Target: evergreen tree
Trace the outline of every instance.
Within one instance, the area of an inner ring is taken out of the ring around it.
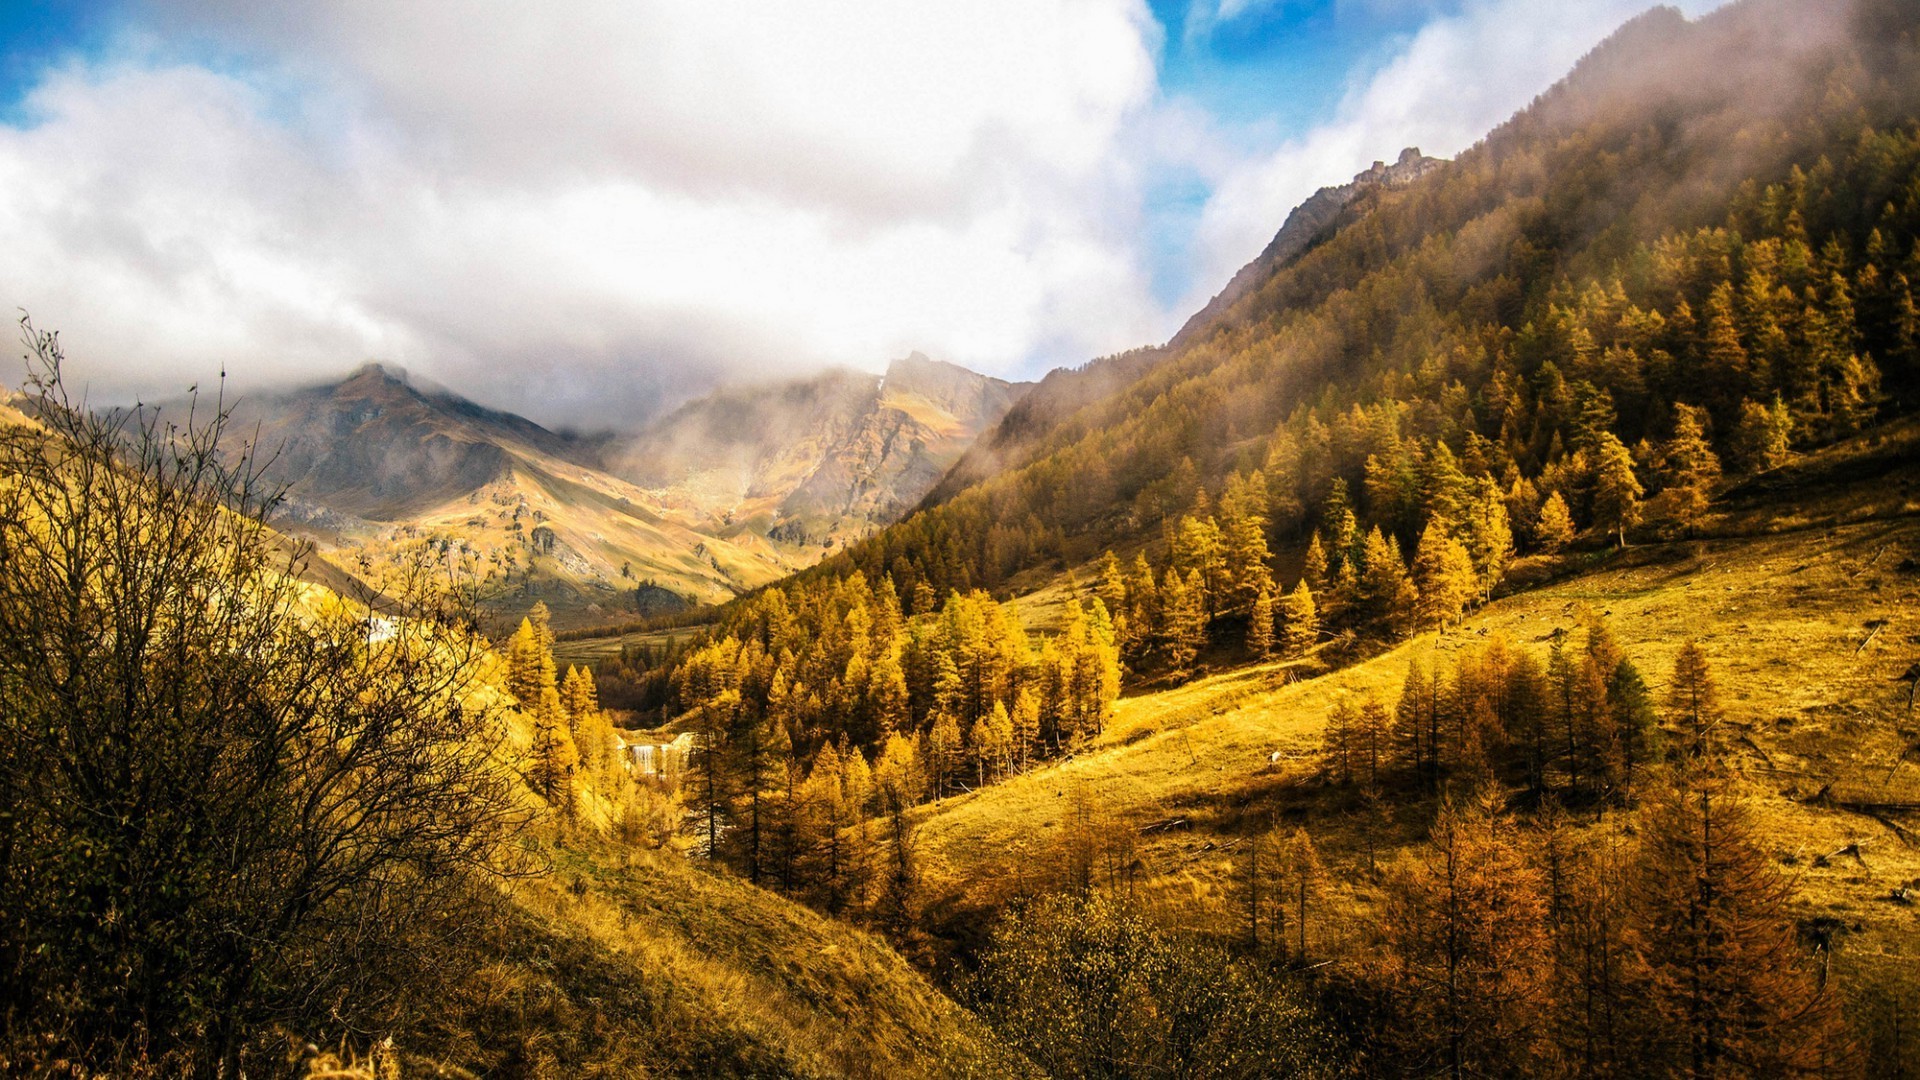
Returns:
[[[1594,509],[1595,523],[1604,530],[1614,533],[1619,544],[1624,547],[1626,531],[1638,523],[1642,512],[1640,500],[1644,490],[1635,474],[1632,455],[1621,441],[1609,432],[1599,438],[1595,478]]]
[[[838,913],[845,905],[847,893],[847,854],[843,831],[848,823],[848,807],[842,783],[843,771],[838,751],[829,743],[816,756],[805,781],[803,800],[805,822],[803,848],[808,866],[803,876],[814,881],[820,903],[830,913]]]
[[[1684,642],[1676,658],[1667,696],[1668,709],[1675,726],[1680,729],[1689,754],[1695,756],[1710,753],[1716,741],[1715,731],[1722,717],[1717,690],[1705,652],[1694,640]]]
[[[779,795],[793,765],[791,741],[784,723],[777,715],[743,715],[730,735],[728,748],[736,758],[727,764],[727,771],[735,783],[734,795],[740,828],[729,838],[737,842],[736,863],[755,884],[761,884],[773,866],[773,838],[787,823],[781,819],[789,809]]]
[[[1682,404],[1675,407],[1675,427],[1673,436],[1664,446],[1661,454],[1667,477],[1665,496],[1668,512],[1682,527],[1690,530],[1706,510],[1713,488],[1720,476],[1720,461],[1706,438],[1703,410]]]
[[[1284,849],[1280,854],[1282,870],[1281,883],[1285,890],[1285,902],[1292,908],[1294,936],[1296,943],[1294,958],[1296,963],[1305,966],[1308,961],[1308,930],[1311,911],[1317,904],[1324,877],[1324,870],[1309,833],[1304,828],[1296,828],[1288,838]]]
[[[1263,587],[1256,596],[1249,617],[1249,624],[1246,642],[1249,651],[1256,659],[1265,659],[1271,654],[1274,641],[1275,604],[1271,586]]]
[[[1536,542],[1542,551],[1548,554],[1556,553],[1572,541],[1575,534],[1574,524],[1565,500],[1556,489],[1549,496],[1541,508],[1535,531]]]
[[[1466,547],[1448,533],[1444,518],[1430,521],[1423,532],[1415,555],[1414,574],[1418,597],[1415,609],[1416,620],[1423,626],[1444,626],[1460,618],[1465,608],[1479,592],[1478,577]]]
[[[1358,722],[1358,716],[1350,702],[1342,698],[1330,712],[1322,734],[1321,758],[1323,768],[1330,782],[1345,786],[1353,781],[1354,735]]]
[[[1287,595],[1282,604],[1282,645],[1285,655],[1291,658],[1302,657],[1317,642],[1319,634],[1318,619],[1315,602],[1307,580],[1303,577],[1293,592]]]
[[[1751,380],[1750,358],[1740,339],[1734,315],[1732,282],[1722,281],[1711,291],[1706,310],[1707,322],[1702,360],[1702,377],[1709,391],[1718,400],[1730,404],[1740,400],[1749,388]]]
[[[1328,580],[1329,568],[1327,555],[1320,534],[1316,532],[1311,537],[1304,558],[1302,583],[1316,590],[1325,588]]]
[[[1414,1060],[1426,1059],[1449,1076],[1535,1075],[1544,1064],[1542,1014],[1550,972],[1546,916],[1539,871],[1531,864],[1510,823],[1482,805],[1444,805],[1422,846],[1390,882],[1383,931],[1384,978],[1398,1000],[1392,1026]]]
[[[937,800],[945,796],[951,776],[960,762],[960,756],[963,748],[958,720],[955,714],[943,709],[936,713],[933,724],[922,747],[924,751],[922,770],[933,789],[933,796]]]
[[[1010,714],[1010,751],[1015,769],[1024,769],[1032,752],[1038,743],[1040,703],[1037,695],[1031,688],[1022,688],[1016,696],[1014,706]]]
[[[1169,568],[1161,588],[1163,635],[1163,655],[1171,672],[1177,676],[1186,675],[1190,671],[1205,641],[1207,621],[1203,598],[1205,587],[1199,570],[1190,570],[1184,580],[1175,569]]]
[[[575,809],[575,774],[580,759],[557,690],[549,684],[543,689],[533,716],[533,767],[528,780],[548,803],[561,811],[563,817],[571,817]]]
[[[1682,768],[1678,782],[1657,801],[1648,816],[1636,880],[1643,959],[1648,968],[1645,992],[1652,1020],[1639,1031],[1644,1041],[1635,1056],[1642,1065],[1670,1075],[1721,1076],[1841,1075],[1853,1064],[1837,1000],[1806,967],[1796,936],[1791,890],[1779,873],[1750,812],[1725,782],[1704,769]]]
[[[729,689],[703,705],[695,712],[694,739],[687,771],[686,787],[692,810],[700,829],[701,850],[711,859],[719,856],[721,835],[726,826],[734,792],[734,782],[727,739],[740,704],[738,692]]]
[[[1221,609],[1237,613],[1249,611],[1262,590],[1270,590],[1274,584],[1268,563],[1270,556],[1267,539],[1268,507],[1265,477],[1256,470],[1250,476],[1232,476],[1221,501],[1221,528],[1229,596]]]
[[[1778,468],[1792,459],[1791,441],[1794,425],[1792,415],[1784,402],[1776,395],[1770,407],[1749,399],[1743,402],[1734,441],[1736,460],[1746,470],[1756,472]]]
[[[1396,541],[1386,538],[1377,526],[1367,535],[1358,585],[1359,596],[1368,614],[1391,632],[1399,630],[1411,616],[1417,595]]]
[[[1513,553],[1514,541],[1506,499],[1499,485],[1488,476],[1474,480],[1459,534],[1470,555],[1477,578],[1477,593],[1483,599],[1490,598],[1501,579]]]

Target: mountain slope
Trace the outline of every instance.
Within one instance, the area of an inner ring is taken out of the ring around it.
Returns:
[[[972,485],[1027,463],[1045,443],[1086,434],[1088,424],[1066,429],[1080,408],[1111,397],[1133,384],[1159,363],[1219,327],[1237,302],[1275,272],[1296,259],[1344,223],[1341,212],[1375,188],[1396,189],[1414,183],[1444,164],[1408,147],[1391,166],[1378,161],[1347,184],[1322,188],[1295,209],[1261,254],[1235,274],[1226,287],[1188,320],[1165,346],[1139,349],[1089,362],[1078,368],[1052,370],[977,441],[927,495],[921,506],[937,506]]]
[[[883,377],[837,370],[806,380],[770,386],[727,389],[688,404],[635,436],[615,440],[606,452],[610,471],[648,489],[663,505],[723,527],[742,525],[784,541],[814,547],[855,536],[892,520],[919,501],[979,433],[999,420],[1027,389],[915,354],[892,363]]]
[[[234,406],[231,430],[260,447],[268,478],[288,489],[277,524],[317,540],[330,559],[348,570],[374,576],[423,546],[472,559],[495,608],[517,610],[544,599],[562,624],[589,623],[698,602],[718,602],[805,565],[807,561],[741,529],[705,530],[654,501],[645,491],[598,470],[595,444],[552,432],[516,415],[488,409],[449,392],[418,388],[402,373],[376,364],[364,366],[341,383],[243,399]]]
[[[1216,497],[1232,475],[1259,471],[1267,486],[1273,545],[1298,551],[1338,480],[1362,524],[1388,527],[1408,552],[1418,538],[1421,471],[1445,442],[1453,459],[1508,489],[1516,479],[1561,488],[1583,524],[1590,488],[1550,468],[1576,446],[1589,404],[1626,446],[1667,438],[1676,402],[1705,407],[1717,450],[1732,459],[1744,400],[1761,406],[1777,391],[1794,414],[1794,439],[1812,445],[1855,423],[1877,377],[1894,398],[1920,378],[1910,337],[1892,313],[1908,303],[1918,202],[1909,193],[1913,100],[1911,10],[1888,4],[1830,6],[1789,0],[1750,0],[1692,22],[1665,8],[1629,23],[1537,102],[1452,163],[1423,164],[1409,183],[1364,185],[1301,254],[1238,280],[1203,319],[1126,387],[1079,407],[992,469],[955,477],[927,510],[827,567],[947,588],[1001,585],[1023,571],[1077,564],[1106,547],[1153,540],[1193,503],[1196,485]],[[1026,554],[1010,559],[987,535],[993,523],[1029,532]],[[1726,308],[1739,349],[1708,342]],[[1776,298],[1756,307],[1740,292],[1756,280]],[[1525,532],[1536,503],[1512,514]],[[1820,335],[1848,320],[1845,340]],[[1368,481],[1369,456],[1389,470]]]
[[[251,437],[257,429],[259,445],[273,453],[269,476],[288,486],[297,498],[340,514],[380,521],[401,521],[505,477],[515,459],[583,464],[591,460],[584,446],[513,414],[490,410],[451,393],[417,388],[402,371],[368,363],[340,383],[242,399],[234,406],[234,429]]]
[[[1695,539],[1570,558],[1546,584],[1494,602],[1442,634],[1425,633],[1352,666],[1328,672],[1312,658],[1256,664],[1122,701],[1111,725],[1072,759],[915,810],[929,897],[950,943],[965,947],[978,927],[1018,895],[1053,888],[1075,859],[1124,870],[1125,887],[1174,924],[1227,940],[1243,932],[1244,837],[1271,821],[1308,827],[1329,873],[1311,936],[1318,957],[1365,966],[1349,949],[1356,935],[1381,917],[1381,894],[1369,864],[1386,865],[1421,842],[1435,810],[1433,798],[1397,789],[1381,811],[1321,776],[1328,716],[1337,705],[1378,701],[1392,711],[1414,665],[1451,662],[1500,638],[1541,663],[1591,616],[1601,616],[1625,654],[1662,694],[1682,642],[1693,637],[1706,650],[1722,695],[1727,751],[1766,828],[1767,850],[1795,879],[1795,915],[1807,926],[1840,926],[1832,969],[1856,980],[1912,970],[1912,910],[1901,897],[1920,872],[1920,855],[1911,844],[1920,806],[1920,776],[1911,765],[1910,667],[1920,626],[1920,425],[1909,419],[1724,492],[1720,510]],[[1090,838],[1072,827],[1089,815],[1099,826]],[[1074,843],[1095,844],[1090,860]]]

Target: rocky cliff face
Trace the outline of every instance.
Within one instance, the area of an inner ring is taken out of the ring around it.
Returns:
[[[926,494],[980,432],[998,421],[1027,388],[916,354],[893,362],[883,377],[836,370],[801,382],[724,390],[690,403],[634,437],[617,440],[606,451],[610,471],[645,488],[664,505],[729,526],[744,526],[793,546],[826,546],[897,518]]]
[[[1347,184],[1322,188],[1290,213],[1285,223],[1262,253],[1236,273],[1223,290],[1189,320],[1169,343],[1174,347],[1186,344],[1214,325],[1235,302],[1271,275],[1274,270],[1305,253],[1335,223],[1343,211],[1369,190],[1399,188],[1411,184],[1445,164],[1442,160],[1423,156],[1417,148],[1406,148],[1392,165],[1377,161]]]

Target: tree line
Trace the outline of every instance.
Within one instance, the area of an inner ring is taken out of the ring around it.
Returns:
[[[728,609],[706,636],[656,660],[650,675],[661,709],[698,740],[682,784],[692,831],[704,852],[756,883],[815,899],[832,912],[887,902],[897,908],[914,872],[902,809],[993,782],[1068,752],[1103,729],[1119,692],[1121,668],[1114,624],[1101,598],[1069,598],[1057,633],[1030,635],[1012,608],[981,592],[951,594],[938,606],[924,593],[911,601],[921,614],[910,616],[889,579],[872,583],[856,572],[846,578],[798,580],[768,588]],[[875,837],[873,822],[888,814],[888,837]]]
[[[1434,783],[1436,755],[1446,778],[1438,812],[1422,840],[1381,874],[1384,907],[1368,953],[1335,982],[1334,994],[1356,1037],[1405,1069],[1456,1076],[1502,1074],[1846,1075],[1861,1064],[1837,991],[1826,977],[1824,943],[1803,939],[1791,883],[1780,869],[1738,776],[1725,758],[1717,691],[1705,654],[1690,642],[1680,650],[1667,686],[1662,725],[1643,685],[1596,626],[1577,658],[1558,645],[1544,674],[1499,646],[1463,659],[1451,676],[1409,676],[1443,691],[1430,705],[1411,687],[1383,732],[1386,710],[1371,704],[1330,723],[1324,771],[1337,784]],[[1518,817],[1509,808],[1515,789],[1532,812]],[[1525,786],[1512,789],[1497,775],[1503,763]],[[1542,732],[1560,749],[1542,753]]]

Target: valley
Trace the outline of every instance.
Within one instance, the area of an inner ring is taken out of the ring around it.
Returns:
[[[561,431],[423,377],[380,362],[296,390],[95,409],[58,336],[22,317],[26,386],[0,403],[0,1075],[395,1080],[400,1077],[1920,1077],[1920,11],[1895,0],[1737,0],[1630,14],[1520,109],[1443,157],[1371,147],[1241,249],[1164,321],[1124,319],[1172,288],[1101,245],[1203,246],[1289,176],[1285,154],[1347,155],[1355,138],[1281,142],[1262,169],[1225,179],[1226,142],[1263,137],[1155,84],[1107,91],[1154,116],[1087,183],[1135,193],[1049,234],[1096,142],[1011,165],[1010,150],[1094,125],[1082,100],[1032,130],[984,121],[953,149],[910,108],[917,173],[893,175],[818,130],[783,144],[754,104],[699,94],[691,120],[599,130],[563,171],[592,201],[575,338],[608,414],[646,386],[715,386],[620,427]],[[1166,74],[1255,20],[1408,20],[1369,86],[1398,94],[1495,8],[1446,14],[1217,6],[1142,21],[1141,71]],[[860,292],[893,277],[926,291],[987,369],[1038,375],[1004,380],[900,348],[883,372],[819,366],[819,325],[873,319],[856,354],[902,338]],[[1037,373],[1067,310],[1166,338]],[[608,212],[647,173],[693,241]],[[752,138],[708,173],[685,166],[732,101]],[[428,156],[459,175],[539,173],[444,141]],[[756,231],[781,199],[840,185],[802,224]],[[1035,275],[1071,263],[1106,292],[1063,301]],[[596,324],[595,311],[661,288],[665,307]],[[947,264],[977,260],[999,280],[935,288]],[[858,271],[793,253],[831,242],[862,252]],[[711,187],[739,201],[718,219],[678,201]],[[752,299],[791,325],[771,334],[726,305]],[[639,93],[581,65],[582,95]],[[1019,208],[968,218],[1001,187],[1024,192]],[[497,351],[440,345],[446,371]],[[1382,107],[1355,82],[1339,115]],[[793,356],[750,378],[770,339]],[[1204,157],[1172,184],[1162,157]],[[752,258],[716,245],[752,232]]]

